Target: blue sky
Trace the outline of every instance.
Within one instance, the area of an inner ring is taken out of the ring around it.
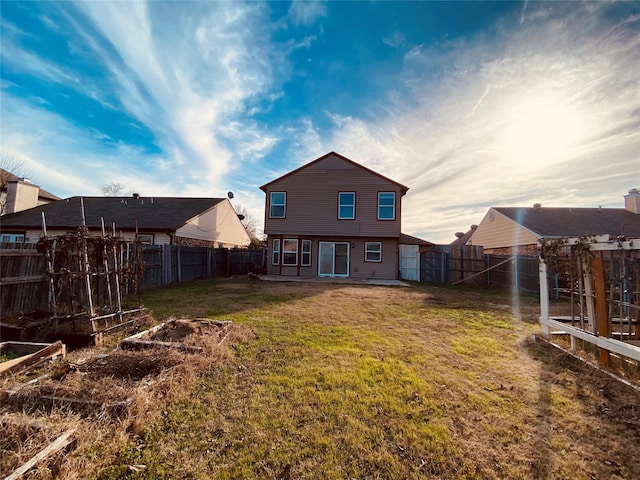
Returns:
[[[235,206],[243,206],[262,222],[265,195],[257,187],[332,150],[410,187],[403,203],[403,231],[435,242],[450,243],[456,233],[480,221],[490,206],[623,206],[623,195],[640,185],[640,2],[186,2],[6,2],[1,3],[1,46],[0,135],[2,156],[20,161],[23,173],[57,196],[101,195],[101,185],[115,181],[144,196],[222,196],[233,190]]]

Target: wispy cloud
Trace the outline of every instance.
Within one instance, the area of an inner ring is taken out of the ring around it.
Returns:
[[[401,32],[396,31],[391,35],[387,36],[382,39],[383,43],[394,48],[405,46],[407,42],[405,35]]]
[[[485,36],[445,45],[443,49],[415,47],[406,56],[403,76],[410,95],[386,99],[390,114],[381,118],[334,118],[336,126],[330,138],[323,142],[325,148],[333,148],[411,187],[404,203],[404,229],[436,241],[453,241],[453,233],[480,221],[488,205],[532,204],[588,206],[597,205],[622,206],[622,197],[640,172],[640,69],[638,20],[632,17],[616,26],[606,24],[606,5],[558,5],[556,10],[532,11],[529,20],[515,30],[503,24],[496,25],[497,39]],[[436,64],[444,76],[435,79],[428,74]],[[557,9],[572,8],[571,17]]]
[[[2,78],[2,148],[38,166],[45,189],[61,195],[100,194],[100,185],[115,180],[142,194],[219,196],[229,191],[258,218],[262,218],[264,196],[256,187],[333,149],[411,187],[403,208],[403,230],[437,242],[453,240],[453,233],[480,221],[489,205],[620,205],[634,173],[640,172],[640,34],[640,14],[619,15],[629,4],[544,2],[527,2],[474,36],[443,36],[438,42],[411,44],[400,26],[377,36],[354,36],[353,58],[331,54],[331,39],[323,31],[341,11],[339,3],[295,1],[290,7],[259,2],[180,2],[129,2],[27,3],[22,6],[34,28],[27,29],[2,17],[2,70],[16,75],[13,82]],[[371,53],[378,47],[393,56],[393,64],[382,63]],[[312,111],[303,95],[319,97]],[[30,90],[16,79],[28,78],[37,87]],[[56,50],[41,48],[54,40]],[[353,76],[352,90],[342,86]]]
[[[327,13],[325,3],[320,1],[314,1],[294,0],[289,9],[288,15],[291,22],[295,25],[300,25],[311,26],[319,18],[325,16]]]
[[[287,46],[280,53],[270,42],[270,29],[264,4],[220,2],[200,4],[194,9],[175,11],[162,2],[80,2],[76,4],[56,4],[56,13],[69,27],[65,40],[71,53],[78,56],[91,56],[91,63],[101,68],[101,77],[95,78],[94,72],[70,71],[66,66],[20,47],[17,42],[5,42],[2,51],[4,68],[13,65],[23,73],[59,84],[81,96],[97,100],[103,107],[129,116],[131,125],[140,125],[149,131],[161,154],[148,154],[143,147],[135,147],[135,155],[126,155],[122,141],[115,142],[110,153],[103,146],[89,142],[81,146],[77,139],[87,137],[81,124],[76,127],[62,118],[52,121],[56,114],[31,108],[28,115],[35,128],[55,132],[57,141],[49,147],[47,162],[53,170],[73,176],[74,166],[68,157],[96,149],[114,165],[119,165],[117,182],[141,184],[140,168],[152,168],[163,175],[146,185],[156,193],[215,195],[224,188],[224,175],[245,161],[253,161],[272,149],[275,139],[247,116],[252,100],[261,95],[278,96],[278,89],[273,90],[274,74],[282,65]],[[34,150],[24,139],[25,132],[13,128],[3,134],[3,148],[22,149],[27,157],[43,162],[43,152]],[[13,98],[3,113],[4,122],[26,113],[18,98]],[[56,24],[42,14],[45,26],[57,29]],[[59,182],[58,191],[65,191],[69,183]],[[9,59],[21,61],[4,63]]]

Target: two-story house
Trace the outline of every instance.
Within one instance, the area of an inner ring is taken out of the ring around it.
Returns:
[[[260,187],[266,194],[265,225],[269,256],[267,270],[269,275],[397,279],[399,275],[399,245],[401,234],[401,201],[408,188],[333,151]]]

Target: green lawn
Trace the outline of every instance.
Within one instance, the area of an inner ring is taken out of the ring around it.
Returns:
[[[205,317],[233,321],[239,332],[228,347],[232,354],[214,368],[199,373],[195,382],[186,382],[183,389],[154,419],[137,433],[127,435],[113,458],[94,459],[94,478],[311,479],[445,479],[640,478],[640,402],[634,392],[621,387],[612,380],[531,341],[538,313],[536,298],[512,299],[511,295],[485,290],[414,285],[409,288],[309,283],[280,283],[237,281],[204,281],[149,291],[142,297],[156,319]],[[86,456],[96,448],[84,448],[76,454]],[[135,473],[130,465],[145,465]]]

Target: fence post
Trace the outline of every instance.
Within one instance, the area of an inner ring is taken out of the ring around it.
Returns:
[[[485,262],[486,276],[486,282],[487,286],[490,286],[490,269],[489,271],[490,263],[490,259],[489,255],[484,255]]]
[[[542,258],[539,258],[539,265],[540,303],[541,309],[540,322],[543,335],[549,339],[550,331],[548,324],[549,316],[549,299],[547,277],[547,266],[545,262]]]
[[[443,251],[442,253],[441,251],[441,282],[444,284],[450,283],[448,281],[447,267],[448,265],[447,251]]]
[[[609,321],[607,313],[607,304],[606,293],[604,260],[602,256],[602,251],[599,256],[595,257],[592,262],[592,271],[594,280],[595,308],[596,312],[597,332],[598,336],[606,337],[610,337],[609,326]],[[609,367],[610,361],[610,353],[606,348],[598,347],[600,364],[605,367]]]
[[[162,284],[165,285],[172,283],[172,244],[163,244],[161,252],[162,276]]]

